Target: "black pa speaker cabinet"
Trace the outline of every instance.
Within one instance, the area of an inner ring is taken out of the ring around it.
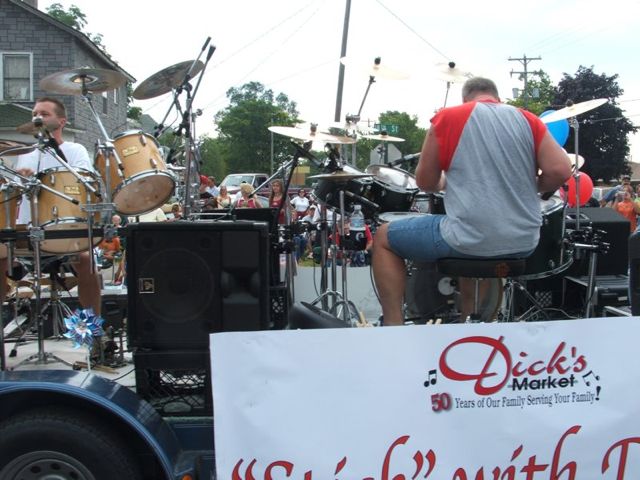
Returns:
[[[267,225],[262,222],[221,221],[217,222],[181,222],[132,224],[127,227],[127,274],[129,307],[128,312],[128,341],[131,346],[154,349],[208,349],[209,333],[225,331],[245,331],[267,329],[269,324],[269,274],[268,270],[269,240]]]
[[[596,275],[626,275],[628,270],[628,241],[630,233],[630,224],[628,220],[611,208],[586,207],[588,208],[580,208],[580,226],[589,226],[605,232],[603,241],[610,244],[608,252],[604,254],[598,254]],[[589,255],[585,251],[581,257],[575,260],[565,275],[574,276],[588,276]],[[566,229],[576,229],[576,210],[572,208],[567,210]]]

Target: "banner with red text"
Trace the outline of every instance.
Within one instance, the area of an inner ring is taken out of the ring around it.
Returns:
[[[217,478],[239,480],[285,479],[316,480],[399,480],[420,479],[443,480],[580,480],[597,479],[636,480],[640,478],[640,362],[638,358],[639,318],[609,318],[505,324],[479,324],[284,331],[220,333],[211,336],[212,368]]]

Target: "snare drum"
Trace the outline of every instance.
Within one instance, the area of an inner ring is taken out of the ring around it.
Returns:
[[[66,199],[61,197],[46,189],[40,189],[38,195],[38,207],[37,218],[32,219],[32,223],[39,226],[45,230],[87,230],[89,215],[81,208],[89,203],[97,203],[97,197],[86,188],[70,171],[60,168],[51,168],[38,173],[38,178],[43,185],[54,191],[72,198],[78,201],[77,205]],[[43,240],[40,245],[42,251],[57,254],[74,253],[89,249],[89,240],[85,234],[82,238],[49,239]],[[100,184],[96,175],[89,171],[77,168],[77,173],[90,185],[100,193]],[[100,216],[97,212],[93,214],[94,224],[99,222]],[[94,246],[100,242],[102,238],[93,237]]]
[[[368,198],[380,206],[379,212],[398,212],[409,211],[413,203],[414,197],[419,191],[414,176],[403,170],[380,165],[371,165],[366,168],[365,172],[374,175],[371,191]]]
[[[145,213],[159,207],[167,202],[173,193],[175,184],[174,178],[168,171],[157,142],[155,138],[141,131],[129,131],[116,136],[113,142],[115,149],[124,169],[119,169],[117,160],[112,155],[109,159],[109,172],[106,171],[106,160],[101,151],[96,154],[95,165],[105,182],[109,177],[112,200],[118,212],[127,215],[137,215]]]
[[[559,273],[567,269],[573,261],[572,252],[565,247],[564,239],[565,233],[565,205],[559,197],[555,196],[545,201],[541,200],[540,205],[542,217],[542,224],[540,228],[540,237],[538,245],[531,256],[526,259],[526,267],[522,278],[529,279],[545,278]]]
[[[313,193],[319,202],[328,206],[340,209],[340,190],[346,190],[360,197],[366,198],[370,192],[372,182],[370,178],[363,178],[357,178],[346,181],[339,182],[331,179],[320,179],[314,188]],[[346,212],[350,212],[355,204],[361,203],[357,198],[344,194],[344,206]],[[342,169],[344,173],[362,174],[362,172],[346,164]],[[373,212],[365,203],[362,207],[363,214],[367,218],[372,218]]]

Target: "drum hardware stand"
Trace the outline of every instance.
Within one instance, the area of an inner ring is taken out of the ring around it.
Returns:
[[[195,143],[193,136],[195,129],[195,121],[196,115],[192,115],[193,109],[193,101],[198,90],[208,64],[215,50],[215,46],[210,46],[205,62],[194,89],[190,86],[191,73],[212,38],[208,37],[205,42],[199,54],[186,74],[184,79],[180,86],[175,90],[175,99],[184,90],[186,93],[186,106],[182,116],[182,122],[178,128],[176,135],[181,137],[183,129],[185,139],[184,150],[185,154],[186,170],[185,174],[187,179],[191,179],[191,172],[194,165],[192,161],[193,153],[192,148],[198,148]],[[185,198],[183,204],[184,216],[188,218],[191,214],[192,204],[190,200],[191,192],[191,186],[190,182],[186,182],[185,189]],[[180,112],[179,104],[175,103],[178,110]],[[199,166],[195,164],[197,172]]]
[[[595,293],[595,282],[598,254],[604,254],[608,252],[610,244],[602,241],[602,237],[607,232],[600,230],[595,230],[590,227],[572,232],[572,240],[578,240],[578,242],[574,241],[572,245],[576,250],[576,257],[580,259],[582,250],[587,252],[589,256],[588,279],[586,289],[586,298],[584,310],[584,318],[590,318],[594,315],[593,304],[593,297]],[[583,243],[579,243],[580,239]]]
[[[44,230],[39,227],[32,227],[29,233],[29,238],[33,246],[34,258],[34,274],[35,312],[37,324],[37,330],[38,352],[28,357],[17,364],[12,368],[15,369],[25,364],[33,362],[38,365],[48,363],[52,360],[72,367],[72,364],[53,354],[45,351],[44,340],[44,317],[41,304],[42,292],[42,281],[41,277],[42,273],[41,265],[40,244],[44,239]],[[30,200],[32,219],[38,219],[38,199],[32,190]]]

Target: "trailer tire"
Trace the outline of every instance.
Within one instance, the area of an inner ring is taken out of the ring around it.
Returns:
[[[133,457],[127,450],[126,440],[121,439],[98,421],[90,416],[67,409],[46,407],[21,413],[0,423],[0,479],[7,480],[53,478],[68,480],[103,480],[126,479],[138,480],[142,478]]]

